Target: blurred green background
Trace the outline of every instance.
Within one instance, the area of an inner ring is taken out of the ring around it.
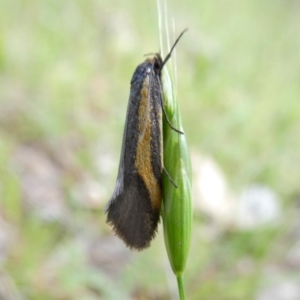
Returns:
[[[140,253],[131,252],[112,234],[103,214],[103,208],[112,193],[116,178],[131,76],[136,66],[144,60],[143,54],[159,51],[157,6],[155,1],[114,1],[2,0],[0,4],[0,299],[60,300],[73,299],[177,299],[176,284],[168,263],[161,230],[150,248]],[[280,197],[281,217],[275,226],[264,226],[246,230],[218,227],[200,210],[195,210],[192,244],[185,277],[187,299],[259,299],[300,299],[296,298],[281,298],[275,287],[288,285],[290,294],[300,283],[299,209],[300,147],[300,17],[300,2],[295,0],[219,1],[215,0],[189,1],[169,0],[167,14],[175,19],[176,35],[188,26],[189,30],[177,47],[178,96],[186,134],[193,152],[211,156],[225,173],[231,189],[237,193],[247,186],[257,182],[268,186]],[[199,166],[192,164],[195,172]]]

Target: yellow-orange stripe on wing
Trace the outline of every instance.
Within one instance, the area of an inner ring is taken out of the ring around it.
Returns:
[[[143,86],[141,90],[141,99],[138,114],[139,126],[138,124],[139,135],[135,163],[136,168],[139,174],[142,178],[150,195],[152,206],[155,208],[160,209],[161,203],[161,190],[160,186],[155,177],[152,166],[151,159],[151,134],[152,124],[150,116],[151,108],[149,101],[149,84],[150,76],[147,76],[143,82]],[[159,138],[161,139],[161,135]]]

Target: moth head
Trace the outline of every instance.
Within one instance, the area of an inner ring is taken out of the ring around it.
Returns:
[[[163,61],[161,55],[158,53],[154,56],[153,61],[153,69],[156,75],[160,76],[161,75],[161,71],[163,66]]]

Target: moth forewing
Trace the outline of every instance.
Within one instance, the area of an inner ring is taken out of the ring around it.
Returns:
[[[156,232],[160,214],[161,198],[162,166],[162,136],[161,91],[159,87],[159,79],[155,71],[155,58],[147,60],[137,67],[131,81],[131,89],[127,112],[126,125],[125,125],[120,165],[117,182],[114,194],[107,206],[107,222],[111,224],[117,235],[122,238],[128,246],[139,250],[149,246],[150,242],[154,237]]]

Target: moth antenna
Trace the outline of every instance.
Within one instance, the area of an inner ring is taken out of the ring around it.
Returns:
[[[179,41],[180,39],[183,35],[188,29],[184,29],[186,30],[183,30],[173,45],[170,51],[165,58],[162,64],[161,68],[162,70],[164,66],[170,58],[172,53],[172,52]]]

